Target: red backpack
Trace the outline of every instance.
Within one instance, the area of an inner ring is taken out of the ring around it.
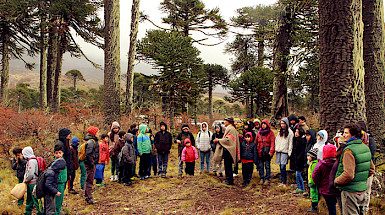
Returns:
[[[47,166],[45,160],[41,157],[31,157],[28,161],[28,162],[32,159],[36,159],[38,163],[38,175],[36,176],[39,176],[41,172],[42,172],[47,169]]]

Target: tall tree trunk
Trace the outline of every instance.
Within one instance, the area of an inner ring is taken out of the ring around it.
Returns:
[[[258,43],[258,52],[257,67],[263,67],[264,65],[264,40],[259,40]]]
[[[44,1],[40,1],[39,3],[39,7],[40,27],[40,35],[39,39],[40,45],[40,81],[39,85],[40,97],[40,107],[44,109],[47,105],[47,92],[46,88],[47,82],[47,33],[47,25],[46,27],[47,18],[44,11],[45,5],[44,6]]]
[[[133,0],[132,6],[131,17],[130,43],[128,57],[127,81],[126,88],[126,113],[131,113],[133,102],[133,93],[134,89],[133,87],[134,75],[135,55],[136,53],[137,39],[139,20],[139,6],[140,0]]]
[[[171,90],[169,95],[170,101],[169,114],[170,126],[170,130],[174,130],[175,126],[174,125],[175,107],[174,95],[174,91],[172,90]]]
[[[244,95],[246,96],[245,99],[245,105],[246,117],[247,119],[250,115],[250,99],[248,95]]]
[[[66,40],[64,33],[59,33],[58,38],[58,43],[57,50],[56,54],[57,54],[55,67],[53,91],[52,98],[52,110],[56,112],[59,112],[60,106],[60,97],[61,79],[62,61],[65,50]]]
[[[275,127],[275,122],[288,115],[287,78],[288,61],[290,52],[290,49],[292,45],[292,26],[294,21],[294,17],[292,13],[292,5],[286,5],[285,12],[282,18],[282,22],[279,29],[278,33],[275,39],[274,50],[274,56],[273,69],[275,74],[274,79],[273,93],[272,106],[272,115],[271,124]]]
[[[385,130],[383,129],[385,125],[385,103],[384,98],[385,94],[384,91],[385,65],[384,67],[385,59],[385,53],[384,22],[384,9],[382,0],[363,0],[363,20],[364,26],[363,43],[363,55],[365,71],[365,93],[366,107],[368,107],[366,111],[368,130],[372,132],[377,143],[380,143],[382,147],[385,147]]]
[[[9,29],[7,25],[8,24],[3,24],[3,30],[1,33],[1,40],[3,44],[2,43],[1,49],[1,53],[0,53],[2,57],[1,64],[2,68],[1,72],[0,87],[0,102],[3,104],[7,104],[8,95],[9,77],[9,57],[10,59],[9,52],[9,47],[8,42],[10,38],[9,37]]]
[[[210,71],[209,73],[209,84],[208,89],[209,93],[208,91],[209,97],[208,95],[209,111],[209,122],[211,126],[214,120],[213,117],[213,88],[212,74],[213,75]]]
[[[254,118],[254,98],[252,92],[250,95],[250,118],[249,116],[250,119]]]
[[[53,100],[52,98],[53,94],[54,78],[55,74],[54,73],[56,65],[56,55],[58,42],[57,39],[57,29],[54,25],[53,22],[56,20],[52,19],[51,18],[50,24],[48,38],[47,62],[47,79],[46,83],[47,85],[46,89],[47,93],[47,103],[48,107],[52,107],[53,105]]]
[[[74,93],[76,93],[77,89],[76,87],[77,85],[77,79],[75,76],[73,80]]]
[[[319,34],[320,48],[320,127],[328,131],[331,137],[346,124],[345,123],[353,122],[366,119],[364,87],[364,76],[363,47],[363,33],[362,10],[361,0],[319,0],[319,16],[320,30]]]
[[[104,121],[105,124],[109,124],[120,119],[120,76],[121,72],[120,63],[120,28],[119,24],[120,18],[120,11],[119,0],[105,0],[104,6],[105,26],[105,45],[104,52],[105,56],[104,81],[104,103],[103,107]]]

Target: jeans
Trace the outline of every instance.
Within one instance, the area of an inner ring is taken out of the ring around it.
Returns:
[[[302,190],[306,189],[304,187],[304,184],[302,176],[302,172],[300,171],[296,171],[295,173],[297,185],[297,188]]]
[[[86,176],[86,171],[84,161],[80,161],[79,164],[81,172],[80,181],[81,189],[84,189]]]
[[[185,170],[186,174],[194,176],[192,175],[194,175],[195,165],[195,161],[191,162],[184,162],[186,163],[186,167]]]
[[[337,200],[335,196],[329,195],[322,195],[324,198],[326,202],[328,208],[329,214],[330,215],[336,215],[336,208]]]
[[[269,160],[259,159],[258,165],[259,165],[258,171],[259,171],[260,180],[265,180],[270,181],[271,175],[271,168],[270,164],[271,160]],[[265,173],[265,169],[266,171],[266,176]]]
[[[206,152],[199,151],[201,152],[199,152],[200,162],[200,167],[202,172],[204,169],[204,162],[206,158],[206,167],[208,172],[210,169],[210,162],[211,152],[210,150]]]
[[[148,170],[150,163],[150,158],[151,158],[149,153],[145,154],[142,154],[140,157],[139,169],[139,173],[140,177],[148,176],[151,174],[148,171]]]
[[[119,172],[118,167],[118,160],[117,156],[111,156],[111,173],[112,177],[114,175],[118,175],[118,170]]]
[[[287,184],[287,176],[286,169],[286,165],[282,165],[281,163],[280,167],[281,181],[283,184]]]
[[[157,161],[157,156],[153,156],[155,157],[150,157],[150,162],[148,170],[149,175],[151,175],[151,166],[153,169],[154,175],[157,175],[158,172],[157,167],[158,166]]]
[[[181,159],[181,155],[179,156],[178,171],[179,175],[182,175],[183,173],[183,161]]]
[[[161,174],[165,174],[167,173],[168,157],[169,154],[158,154],[158,164],[159,166],[158,171],[159,169],[158,173]]]

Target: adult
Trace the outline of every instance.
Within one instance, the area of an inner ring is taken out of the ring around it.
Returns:
[[[182,124],[181,131],[177,136],[174,142],[178,144],[178,153],[179,161],[178,168],[178,172],[180,176],[183,174],[183,163],[181,159],[181,157],[182,151],[185,146],[184,141],[187,138],[189,138],[192,146],[195,146],[195,139],[193,135],[189,130],[190,129],[188,125],[189,124]]]
[[[322,160],[323,154],[323,147],[325,146],[328,139],[328,134],[326,130],[322,130],[317,133],[317,142],[313,145],[312,149],[315,148],[319,149],[318,150],[317,157],[318,160]]]
[[[167,131],[167,125],[164,121],[160,123],[160,128],[161,130],[155,134],[154,141],[155,148],[157,149],[158,155],[158,160],[159,170],[158,172],[160,177],[164,178],[166,177],[167,169],[168,159],[172,145],[172,137],[171,133]]]
[[[116,144],[120,143],[119,142],[119,136],[118,134],[120,130],[120,126],[118,122],[113,122],[111,126],[111,131],[108,133],[109,137],[109,152],[111,160],[111,176],[110,181],[117,181],[118,179],[118,154],[116,154],[114,149]]]
[[[361,128],[355,124],[351,123],[344,126],[344,137],[347,141],[339,163],[334,182],[339,189],[341,189],[341,198],[343,210],[343,214],[364,214],[365,196],[366,195],[362,193],[367,190],[367,181],[370,176],[374,174],[375,168],[373,161],[371,159],[370,149],[363,143],[361,137],[362,137]]]
[[[276,162],[280,167],[281,179],[281,186],[287,187],[287,179],[286,166],[288,162],[288,160],[291,155],[293,147],[293,140],[294,134],[292,130],[291,131],[290,126],[288,118],[283,118],[280,122],[280,126],[281,128],[278,133],[275,140]]]
[[[87,129],[88,133],[84,139],[86,141],[85,150],[86,155],[85,160],[86,176],[85,195],[85,199],[87,203],[91,204],[95,204],[96,202],[93,198],[92,194],[93,184],[96,168],[96,164],[98,163],[99,159],[99,148],[98,139],[100,134],[99,133],[99,129],[96,127],[92,126]]]
[[[257,134],[256,139],[256,143],[258,151],[259,158],[258,159],[259,163],[258,171],[259,169],[260,182],[261,186],[263,184],[268,185],[270,184],[271,170],[271,164],[270,166],[272,156],[274,155],[275,149],[275,136],[273,131],[271,130],[270,125],[267,119],[263,119],[261,124],[261,128]],[[265,174],[266,171],[266,176]]]
[[[305,165],[305,161],[304,157],[306,157],[305,148],[306,150],[306,140],[304,137],[304,130],[300,127],[295,128],[293,143],[293,147],[291,156],[290,161],[290,169],[294,170],[296,178],[297,188],[293,193],[300,194],[304,193],[305,185],[304,187],[304,182],[302,177],[302,173],[304,169]]]
[[[295,114],[290,114],[288,117],[289,125],[290,129],[294,132],[296,126],[300,126],[298,125],[299,121]]]
[[[299,118],[298,116],[299,124],[298,122],[299,127],[300,127],[306,132],[308,129],[309,131],[309,128],[307,124],[306,123],[306,118],[304,116],[300,116]]]
[[[230,118],[225,118],[225,124],[226,128],[223,139],[216,138],[214,141],[217,145],[214,156],[214,161],[219,163],[223,157],[224,161],[226,179],[225,183],[228,185],[234,185],[233,175],[233,171],[232,167],[233,163],[237,163],[240,159],[240,144],[238,135],[239,135],[235,127],[233,117],[228,117]]]
[[[215,133],[212,135],[211,142],[210,142],[213,153],[214,155],[216,149],[217,143],[216,143],[213,141],[217,138],[218,139],[224,138],[223,137],[224,134],[222,130],[222,125],[220,124],[216,124],[214,130],[215,128]],[[214,161],[213,168],[213,173],[216,177],[217,175],[217,171],[219,172],[219,176],[222,177],[223,177],[223,164],[222,160],[223,160],[222,158],[221,161],[218,163]]]
[[[205,122],[203,122],[200,127],[200,132],[198,132],[196,140],[197,148],[199,150],[200,166],[200,173],[203,173],[204,169],[205,159],[206,161],[206,169],[208,173],[210,170],[210,163],[211,151],[210,140],[211,136],[213,136],[211,132],[208,129],[208,124]]]

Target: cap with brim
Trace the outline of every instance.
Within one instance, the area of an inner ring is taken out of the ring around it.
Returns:
[[[234,121],[233,117],[228,117],[223,120],[227,121],[231,123],[234,123]]]

